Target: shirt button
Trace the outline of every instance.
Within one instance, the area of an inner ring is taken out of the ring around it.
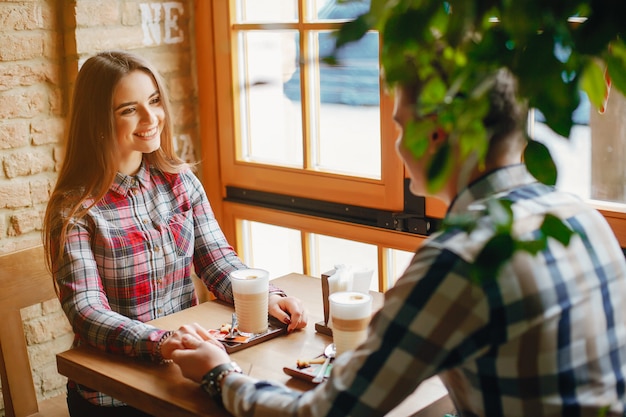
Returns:
[[[158,278],[160,279],[157,279],[157,284],[161,285],[162,283],[162,279]]]
[[[143,224],[148,224],[149,220],[148,222],[148,219],[143,219]]]
[[[154,252],[159,252],[160,251],[160,247],[159,246],[155,246],[154,250],[156,251]]]
[[[162,310],[160,307],[158,310],[157,308],[157,312],[160,316],[162,314]]]

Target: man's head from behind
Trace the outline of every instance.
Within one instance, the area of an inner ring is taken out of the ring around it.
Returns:
[[[394,118],[402,131],[396,142],[397,149],[411,177],[411,192],[420,195],[433,195],[447,202],[451,201],[463,185],[483,174],[499,167],[521,162],[521,158],[526,141],[524,130],[527,113],[527,107],[518,100],[515,77],[506,69],[499,69],[487,81],[485,91],[489,107],[482,121],[484,128],[487,148],[482,161],[475,150],[468,150],[461,145],[463,137],[451,139],[443,127],[443,123],[438,123],[438,113],[422,114],[420,97],[422,90],[421,85],[414,83],[396,86]],[[434,193],[428,191],[428,172],[432,164],[449,163],[449,173],[441,187]],[[415,141],[416,130],[421,136],[419,150],[410,142]],[[449,158],[443,160],[440,156],[441,147],[447,147]],[[426,128],[414,128],[417,124]]]

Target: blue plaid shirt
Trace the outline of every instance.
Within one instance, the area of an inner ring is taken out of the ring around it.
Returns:
[[[449,215],[479,213],[479,226],[470,233],[451,229],[432,236],[419,248],[405,273],[385,295],[385,304],[370,323],[368,340],[356,350],[337,357],[329,381],[303,394],[276,384],[259,382],[245,375],[232,374],[226,377],[223,389],[223,400],[226,408],[236,416],[381,416],[396,406],[422,382],[436,374],[443,380],[461,416],[577,416],[624,415],[626,401],[624,375],[626,371],[626,316],[619,307],[626,299],[626,261],[614,235],[603,217],[576,197],[538,183],[521,164],[489,173],[461,192],[450,207]],[[557,216],[579,233],[566,247],[550,239],[547,249],[535,256],[519,252],[503,267],[496,279],[485,279],[479,284],[470,279],[469,267],[494,232],[484,211],[484,200],[492,197],[513,200],[514,234],[518,239],[532,239],[547,212]]]

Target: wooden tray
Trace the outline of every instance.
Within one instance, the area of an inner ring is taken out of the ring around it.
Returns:
[[[246,342],[242,343],[236,342],[231,342],[224,340],[220,340],[229,354],[247,348],[287,333],[287,325],[284,324],[273,318],[271,318],[268,323],[268,329],[265,333],[256,335],[252,337]]]

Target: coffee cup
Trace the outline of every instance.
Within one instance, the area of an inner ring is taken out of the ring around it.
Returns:
[[[329,297],[329,304],[332,327],[333,341],[335,345],[337,356],[344,352],[355,349],[359,345],[367,338],[367,329],[371,318],[372,308],[372,295],[351,291],[341,291],[333,293]]]
[[[238,331],[243,334],[253,334],[266,333],[268,326],[268,305],[269,275],[268,271],[260,269],[244,269],[231,272],[230,276],[238,325]]]

